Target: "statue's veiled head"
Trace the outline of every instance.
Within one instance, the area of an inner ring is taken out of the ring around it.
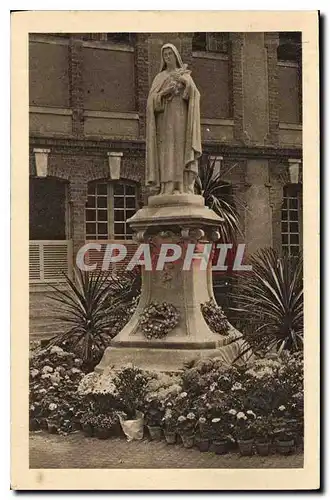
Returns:
[[[161,51],[161,66],[160,71],[163,71],[165,69],[172,69],[179,68],[183,67],[183,63],[181,57],[177,48],[172,44],[166,44],[162,46]]]

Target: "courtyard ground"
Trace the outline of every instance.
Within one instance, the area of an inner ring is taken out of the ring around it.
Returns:
[[[191,469],[204,468],[303,468],[303,453],[298,453],[288,456],[273,454],[267,457],[263,457],[256,455],[249,457],[241,457],[237,452],[219,456],[211,452],[202,453],[196,448],[186,449],[179,445],[167,445],[164,441],[156,442],[147,440],[127,442],[125,439],[115,438],[107,440],[101,440],[94,438],[86,438],[80,431],[66,436],[55,435],[42,431],[30,432],[30,469],[47,468],[86,468],[90,469],[107,468],[187,468]]]

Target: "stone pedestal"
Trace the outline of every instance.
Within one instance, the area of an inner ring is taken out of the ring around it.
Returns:
[[[228,336],[222,336],[211,331],[205,321],[201,311],[201,305],[214,297],[212,283],[211,256],[207,266],[199,259],[194,260],[188,270],[183,270],[183,260],[165,264],[164,269],[148,271],[142,265],[142,287],[141,298],[135,313],[123,330],[112,340],[96,370],[100,372],[107,367],[117,368],[130,362],[139,367],[156,370],[177,371],[188,361],[201,357],[215,357],[218,351],[228,340]],[[195,253],[206,251],[205,245],[220,238],[217,229],[223,220],[207,207],[205,207],[203,196],[184,194],[178,195],[159,195],[150,197],[148,205],[137,212],[129,221],[136,234],[137,240],[141,243],[148,243],[154,265],[159,253],[162,243],[177,244],[182,248],[184,258],[188,243],[195,245]],[[153,301],[170,303],[180,312],[179,324],[163,338],[150,340],[146,338],[139,325],[139,320],[144,309]]]

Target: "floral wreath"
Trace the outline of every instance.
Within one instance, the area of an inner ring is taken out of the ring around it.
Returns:
[[[224,335],[229,335],[229,323],[225,314],[220,306],[211,298],[210,300],[201,305],[201,309],[204,319],[209,327],[213,332],[218,333]]]
[[[139,325],[147,339],[159,339],[165,337],[178,324],[180,317],[179,311],[173,305],[166,302],[160,303],[154,301],[147,306],[143,311],[140,318]]]

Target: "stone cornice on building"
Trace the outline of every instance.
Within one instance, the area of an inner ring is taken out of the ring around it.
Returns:
[[[140,156],[145,153],[145,141],[141,139],[137,139],[133,140],[129,139],[90,139],[43,137],[32,135],[30,138],[30,148],[43,147],[51,148],[52,153],[80,154],[106,156],[107,151],[121,151],[129,154],[133,156]],[[262,146],[247,146],[231,144],[223,144],[213,141],[203,142],[203,149],[204,153],[216,154],[240,158],[258,158],[262,157],[266,159],[284,159],[302,156],[302,148],[298,147]]]

